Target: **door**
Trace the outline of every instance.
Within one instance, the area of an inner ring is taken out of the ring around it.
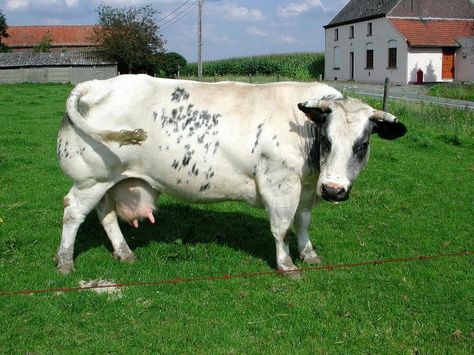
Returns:
[[[350,52],[350,76],[349,80],[354,80],[354,52]]]
[[[442,79],[454,79],[454,59],[455,49],[453,48],[443,48],[442,61]]]

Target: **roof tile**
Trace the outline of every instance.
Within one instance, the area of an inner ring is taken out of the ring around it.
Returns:
[[[389,18],[392,24],[407,41],[409,45],[414,47],[441,46],[453,47],[460,45],[456,42],[456,38],[461,37],[467,37],[474,36],[474,20],[427,20],[409,19]]]
[[[95,26],[89,25],[65,25],[63,26],[9,26],[7,29],[8,37],[3,40],[5,44],[10,47],[32,47],[38,45],[41,41],[43,37],[49,33],[52,38],[52,45],[56,47],[79,46],[94,46],[94,43],[89,39]]]

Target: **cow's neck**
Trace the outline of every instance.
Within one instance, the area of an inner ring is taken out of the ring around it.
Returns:
[[[307,119],[303,122],[299,122],[297,125],[300,138],[300,147],[301,151],[304,161],[305,173],[311,175],[319,173],[320,165],[320,143],[319,145],[320,130],[319,126]]]

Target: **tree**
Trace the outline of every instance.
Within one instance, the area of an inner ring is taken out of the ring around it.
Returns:
[[[159,33],[159,28],[153,17],[158,13],[153,9],[151,5],[147,5],[140,7],[134,7],[114,8],[104,4],[100,4],[97,9],[97,13],[99,18],[98,25],[94,30],[91,40],[100,46],[103,53],[107,58],[116,61],[120,72],[129,72],[129,73],[147,70],[150,65],[150,57],[163,50],[164,42]]]
[[[33,51],[37,53],[44,52],[50,52],[50,50],[52,46],[53,39],[51,33],[49,32],[47,32],[41,39],[40,43],[38,45],[33,48]]]
[[[165,77],[173,77],[178,75],[179,70],[184,68],[187,64],[186,59],[181,55],[177,53],[173,52],[168,52],[166,53],[160,53],[155,56],[155,72],[158,76]]]
[[[8,27],[6,22],[6,18],[4,14],[0,11],[0,52],[7,52],[10,50],[9,49],[3,42],[2,44],[2,39],[5,38],[9,37],[9,33],[8,35],[7,30]]]

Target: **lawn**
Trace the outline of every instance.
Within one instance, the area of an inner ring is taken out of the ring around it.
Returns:
[[[438,84],[434,86],[428,91],[428,95],[433,96],[462,100],[470,101],[474,101],[474,84],[456,84],[448,83],[446,84]]]
[[[461,354],[472,354],[474,337],[474,291],[473,255],[427,260],[304,272],[303,280],[293,281],[278,275],[159,285],[123,287],[117,294],[97,294],[90,291],[56,292],[28,295],[0,295],[0,353],[263,353],[286,354],[290,353]],[[63,198],[71,184],[61,173],[56,162],[56,137],[70,85],[0,85],[0,292],[78,286],[81,280],[104,280],[125,283],[250,273],[267,273],[275,268],[274,244],[265,212],[239,203],[190,205],[166,196],[161,199],[156,226],[143,225],[137,231],[123,224],[124,234],[139,260],[134,264],[122,264],[113,259],[108,240],[95,215],[90,215],[79,231],[76,242],[75,273],[65,276],[57,274],[52,260],[60,238]],[[341,264],[474,250],[474,113],[435,106],[389,102],[390,111],[408,126],[409,134],[393,142],[372,138],[372,159],[355,184],[350,201],[339,204],[321,203],[313,212],[312,241],[325,264]],[[372,105],[380,107],[380,102],[369,100]],[[291,246],[296,255],[296,242]]]

